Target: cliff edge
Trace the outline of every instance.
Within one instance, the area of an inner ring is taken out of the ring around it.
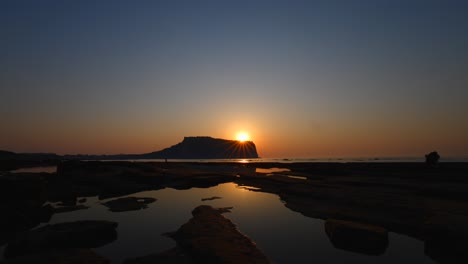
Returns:
[[[255,144],[251,141],[246,141],[242,142],[235,140],[228,140],[209,137],[185,137],[183,141],[175,145],[165,149],[147,154],[143,154],[144,158],[153,159],[163,159],[167,158],[174,159],[218,159],[241,158],[258,158],[258,155]]]

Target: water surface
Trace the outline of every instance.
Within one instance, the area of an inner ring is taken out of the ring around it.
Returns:
[[[126,258],[141,256],[169,249],[176,245],[173,240],[160,234],[175,230],[191,218],[191,212],[197,205],[206,204],[216,207],[223,207],[234,206],[233,212],[224,214],[239,227],[240,231],[250,237],[265,254],[275,263],[435,263],[424,254],[424,245],[421,241],[402,235],[390,233],[389,237],[390,243],[385,253],[381,256],[369,256],[333,248],[324,230],[324,221],[306,217],[285,207],[277,195],[250,190],[240,187],[233,183],[226,183],[210,188],[194,188],[187,190],[180,190],[168,189],[142,192],[132,195],[139,197],[152,197],[158,199],[155,203],[150,204],[149,208],[137,211],[115,213],[108,211],[95,196],[87,199],[86,204],[92,207],[88,209],[68,213],[56,214],[51,218],[51,223],[55,223],[85,219],[109,220],[118,222],[118,239],[112,243],[97,249],[98,253],[111,259],[113,263],[120,263]],[[223,198],[201,202],[201,198],[218,196]]]

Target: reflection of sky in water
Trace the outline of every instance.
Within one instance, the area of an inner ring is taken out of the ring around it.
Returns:
[[[287,168],[279,168],[273,167],[275,168],[256,168],[256,172],[259,173],[271,173],[284,172],[288,172],[291,170]]]
[[[111,213],[94,198],[89,198],[86,204],[93,206],[90,209],[54,215],[51,222],[55,223],[83,219],[94,219],[111,220],[119,222],[118,233],[118,240],[96,250],[101,254],[112,259],[114,263],[121,263],[123,259],[157,253],[172,247],[176,244],[172,239],[162,236],[164,232],[174,231],[191,218],[191,212],[197,205],[206,204],[216,207],[234,206],[232,213],[224,214],[237,225],[240,231],[250,237],[265,254],[275,263],[434,263],[424,253],[423,242],[404,236],[390,233],[390,243],[384,255],[379,257],[362,255],[341,250],[335,249],[330,242],[324,230],[324,221],[305,217],[286,208],[276,195],[245,190],[232,183],[226,183],[208,189],[193,188],[189,190],[181,190],[168,189],[143,192],[133,195],[140,197],[153,197],[159,199],[154,203],[150,204],[148,208],[143,210],[119,213]],[[202,202],[201,198],[219,196],[224,198],[215,200]]]

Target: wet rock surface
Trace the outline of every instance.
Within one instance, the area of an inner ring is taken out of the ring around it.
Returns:
[[[202,263],[270,263],[266,256],[260,251],[250,239],[238,231],[237,227],[229,220],[223,216],[219,210],[207,205],[203,205],[195,208],[192,212],[193,217],[187,223],[183,225],[175,232],[169,235],[177,242],[179,247],[185,251],[192,257],[194,261]]]
[[[33,263],[38,264],[84,264],[82,263],[90,264],[107,264],[111,262],[104,257],[100,256],[90,249],[80,248],[78,249],[72,249],[50,250],[29,255],[21,256],[16,257],[2,261],[0,264],[29,264]]]
[[[355,222],[332,219],[325,220],[325,229],[326,233],[334,247],[345,250],[370,255],[379,255],[383,254],[388,246],[388,232],[383,228],[376,226]]]
[[[7,173],[0,176],[0,210],[1,214],[0,221],[0,245],[4,244],[18,233],[28,230],[41,223],[49,221],[53,213],[53,207],[44,204],[46,200],[46,181],[43,174],[33,173],[17,173],[15,174]]]
[[[106,221],[81,221],[71,222],[49,225],[23,233],[19,235],[7,245],[4,254],[6,258],[10,258],[18,256],[37,254],[49,250],[76,248],[93,248],[101,246],[114,241],[117,237],[116,227],[118,223]]]
[[[468,236],[468,216],[448,214],[438,214],[429,218],[424,225],[425,254],[440,263],[468,263],[468,244],[467,240]]]
[[[102,204],[108,207],[110,211],[115,212],[121,212],[139,210],[144,209],[148,207],[148,204],[155,202],[156,200],[155,198],[143,197],[123,197],[125,198],[121,198],[113,200],[104,203]]]
[[[105,162],[91,161],[87,162],[75,161],[65,161],[58,164],[56,177],[50,177],[49,192],[50,190],[50,200],[56,200],[58,201],[71,198],[93,196],[99,196],[100,199],[106,199],[148,190],[154,190],[162,188],[161,183],[165,180],[162,176],[162,170],[153,164],[124,162]]]
[[[160,253],[147,255],[147,256],[140,257],[128,259],[123,262],[123,264],[152,264],[156,263],[161,264],[188,264],[195,263],[189,255],[181,249],[176,247],[176,248],[171,249]]]

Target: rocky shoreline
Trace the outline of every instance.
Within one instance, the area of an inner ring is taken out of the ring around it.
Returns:
[[[17,253],[24,249],[18,248],[17,241],[33,228],[42,223],[47,223],[52,214],[86,208],[80,202],[80,197],[97,196],[101,199],[116,198],[143,191],[170,188],[181,190],[196,187],[205,188],[215,186],[221,183],[233,182],[250,190],[277,194],[284,202],[285,206],[306,216],[326,220],[327,235],[333,244],[346,250],[373,255],[380,254],[386,247],[385,233],[393,232],[409,235],[425,242],[425,253],[437,262],[468,261],[468,163],[440,163],[436,168],[420,163],[255,163],[248,164],[232,163],[159,163],[155,162],[141,163],[131,162],[65,161],[58,165],[57,173],[18,173],[0,172],[0,205],[3,215],[0,227],[0,245],[16,246]],[[267,263],[253,243],[242,242],[250,249],[244,249],[240,246],[212,247],[208,244],[194,245],[183,236],[173,235],[180,247],[152,256],[177,263],[198,263],[209,257],[211,251],[225,254],[215,262],[227,263],[236,250],[249,253],[251,263]],[[198,226],[189,224],[197,220],[197,213],[201,210],[213,226],[221,225],[220,240],[225,241],[224,235],[235,234],[236,227],[214,209],[203,208],[194,210],[194,217],[182,230],[194,232]],[[109,210],[118,212],[123,211],[144,209],[147,204],[156,201],[143,197],[130,197],[112,200]],[[63,252],[54,249],[6,258],[5,263],[25,263],[21,259],[31,260],[34,256],[49,259],[49,263],[64,263]],[[88,251],[91,247],[66,247],[59,250],[70,250],[74,254],[81,254],[97,261],[88,263],[102,263],[103,259]],[[257,172],[257,168],[283,168],[275,173]]]

